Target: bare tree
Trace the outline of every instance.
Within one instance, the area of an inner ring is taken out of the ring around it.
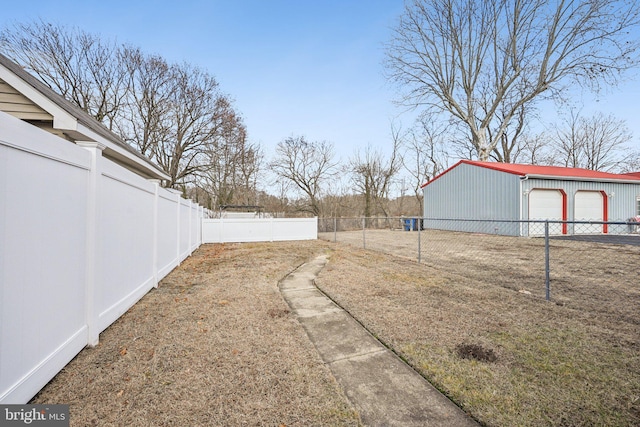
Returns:
[[[621,171],[632,153],[628,144],[632,138],[632,134],[624,120],[620,120],[611,115],[607,115],[598,113],[593,116],[584,120],[583,124],[585,128],[586,137],[584,150],[585,154],[585,164],[587,169],[606,171]]]
[[[636,173],[640,172],[640,151],[635,151],[630,154],[627,158],[625,162],[621,166],[620,173]]]
[[[263,195],[262,202],[265,206],[266,209],[274,213],[276,217],[281,217],[290,211],[290,203],[289,196],[292,184],[290,180],[278,176],[274,181],[271,188],[275,189],[277,195],[273,196],[269,196]]]
[[[325,141],[321,142],[309,142],[302,136],[297,137],[290,137],[278,143],[274,160],[270,164],[271,169],[278,177],[290,181],[296,189],[305,196],[304,204],[299,209],[311,213],[315,216],[321,216],[322,212],[321,205],[321,197],[325,185],[337,172],[337,164],[334,159],[333,145]]]
[[[549,137],[545,132],[534,135],[526,134],[522,136],[518,151],[513,155],[512,160],[515,163],[524,163],[536,165],[553,165],[555,161],[549,148],[551,144]]]
[[[58,93],[78,106],[113,130],[116,118],[121,109],[128,90],[128,72],[122,60],[122,48],[114,42],[106,42],[97,36],[75,28],[69,29],[40,21],[35,21],[29,24],[17,24],[11,28],[6,28],[0,35],[0,45],[4,54],[33,73],[42,81]]]
[[[188,64],[170,65],[162,57],[146,55],[136,48],[118,45],[86,32],[38,21],[30,24],[19,24],[0,33],[0,48],[12,59],[33,73],[47,85],[119,134],[123,139],[160,165],[171,178],[165,185],[186,190],[186,186],[194,184],[209,167],[207,156],[216,149],[227,150],[225,144],[238,144],[246,139],[246,132],[228,97],[221,94],[216,80],[206,72]]]
[[[569,117],[565,119],[563,125],[554,124],[554,136],[555,142],[553,151],[556,153],[556,163],[562,163],[562,166],[578,168],[583,164],[583,147],[586,143],[583,139],[586,135],[579,130],[580,126],[580,117],[577,111],[571,109]]]
[[[590,117],[582,117],[577,111],[572,111],[569,117],[562,126],[556,125],[554,137],[555,141],[553,155],[556,162],[569,167],[578,167],[592,170],[609,171],[621,171],[629,169],[626,164],[632,158],[634,154],[628,144],[632,140],[632,135],[627,126],[625,121],[617,119],[611,115],[597,113]]]
[[[240,148],[240,153],[237,166],[239,179],[239,189],[238,200],[245,204],[252,204],[256,205],[259,203],[258,198],[258,181],[262,174],[262,170],[264,162],[264,154],[261,146],[257,143],[249,143],[245,142]]]
[[[387,68],[390,79],[400,84],[404,92],[402,102],[408,105],[447,113],[467,128],[470,144],[480,160],[487,160],[501,142],[509,125],[525,107],[530,109],[543,95],[559,95],[572,80],[596,87],[603,83],[615,83],[620,74],[636,64],[638,40],[629,33],[639,25],[639,9],[636,1],[621,2],[616,0],[582,1],[578,0],[532,1],[494,0],[481,1],[459,0],[413,0],[407,5],[387,50]]]
[[[150,157],[157,153],[160,144],[170,138],[171,130],[171,123],[169,115],[171,101],[175,94],[175,68],[170,66],[162,57],[146,55],[136,48],[125,48],[122,57],[128,72],[130,81],[127,99],[127,108],[122,109],[118,123],[117,128],[123,139],[136,148],[144,155]]]
[[[513,113],[513,117],[505,127],[499,140],[490,155],[490,158],[498,162],[505,163],[510,163],[515,162],[521,152],[527,148],[526,145],[529,141],[527,138],[528,122],[537,115],[533,104],[529,103],[521,106],[518,110]],[[511,112],[501,108],[497,114],[502,122]],[[488,135],[490,140],[494,140],[493,135],[493,128],[488,128]]]
[[[393,180],[401,165],[399,154],[401,140],[398,131],[393,132],[393,149],[388,159],[383,154],[368,145],[363,154],[358,150],[350,161],[348,167],[351,173],[353,185],[357,193],[362,195],[364,204],[363,216],[368,217],[380,214],[388,217],[388,209],[387,205],[390,191]]]
[[[415,196],[420,206],[422,203],[422,185],[443,171],[448,167],[448,163],[450,156],[446,148],[446,127],[443,123],[438,121],[432,115],[423,115],[417,122],[415,127],[407,136],[406,150],[402,158],[402,163],[405,169],[409,174],[413,182],[413,190]]]
[[[175,187],[184,186],[192,176],[206,170],[206,154],[211,143],[232,109],[229,100],[218,93],[218,84],[214,78],[199,68],[185,64],[175,68],[175,87],[169,105],[168,116],[170,131],[168,138],[158,143],[154,153],[154,158],[170,177],[168,187]]]
[[[236,167],[240,154],[238,147],[241,143],[234,141],[230,143],[215,144],[211,146],[207,156],[207,168],[203,175],[205,184],[204,185],[211,195],[214,208],[224,205],[234,204],[237,187],[237,178]]]
[[[222,122],[218,133],[213,139],[208,149],[206,169],[203,175],[205,188],[211,193],[215,207],[227,204],[243,204],[252,205],[257,203],[257,184],[263,161],[261,147],[257,144],[252,144],[247,141],[246,129],[240,117],[230,112],[230,116]]]

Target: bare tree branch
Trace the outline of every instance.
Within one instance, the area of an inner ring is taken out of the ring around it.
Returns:
[[[36,21],[30,24],[17,24],[12,28],[5,29],[0,35],[0,45],[5,55],[21,65],[58,93],[78,106],[98,120],[106,124],[109,129],[113,129],[118,114],[122,108],[128,89],[128,73],[121,58],[121,48],[114,42],[106,42],[96,36],[76,28],[69,29],[40,21]]]
[[[362,196],[364,200],[364,210],[363,215],[366,217],[371,217],[378,214],[388,217],[388,207],[389,195],[393,179],[399,170],[401,163],[399,152],[401,141],[399,130],[392,128],[393,144],[392,151],[388,159],[380,152],[367,145],[363,155],[358,151],[350,160],[348,165],[355,191]]]
[[[389,78],[403,88],[402,104],[447,113],[465,126],[470,137],[469,141],[479,159],[485,160],[498,149],[511,122],[520,114],[529,111],[543,95],[558,95],[572,82],[585,83],[593,87],[614,83],[622,73],[637,64],[638,40],[628,34],[639,25],[639,9],[636,1],[597,0],[583,1],[575,0],[531,1],[489,0],[480,2],[465,0],[414,0],[409,2],[388,46],[386,64]],[[510,154],[502,152],[498,157],[505,161],[509,161]]]
[[[156,56],[147,56],[138,49],[132,48],[125,48],[122,55],[123,60],[128,71],[130,81],[128,94],[127,107],[121,111],[118,129],[120,133],[127,142],[138,149],[138,151],[147,156],[152,156],[158,149],[159,144],[169,139],[171,125],[169,115],[170,102],[176,89],[174,83],[175,76],[174,71],[163,58]]]
[[[215,161],[210,155],[216,152],[243,152],[245,157],[229,157],[224,160],[233,164],[238,160],[244,166],[244,176],[242,180],[234,178],[228,185],[241,186],[252,180],[251,173],[257,173],[259,147],[255,146],[247,152],[246,129],[227,96],[221,94],[216,80],[206,72],[188,64],[170,65],[162,57],[146,55],[137,48],[118,45],[114,42],[106,42],[99,37],[83,31],[37,21],[30,24],[19,24],[0,33],[0,46],[7,55],[33,73],[54,90],[106,125],[139,151],[159,164],[170,177],[166,186],[185,189],[186,185],[194,183],[214,167]],[[236,187],[228,189],[230,193],[237,191]]]
[[[608,172],[614,172],[627,171],[629,164],[628,160],[633,159],[634,154],[628,144],[631,140],[632,135],[624,121],[617,119],[611,115],[606,115],[598,113],[590,117],[582,117],[579,112],[571,111],[569,118],[565,120],[563,126],[556,125],[555,128],[553,157],[557,163],[570,167],[575,167]]]
[[[316,216],[322,216],[321,199],[325,184],[337,173],[337,164],[334,160],[333,145],[327,142],[308,142],[304,137],[290,137],[278,143],[276,150],[276,156],[269,166],[279,177],[291,182],[306,198],[306,204],[299,208],[309,212]]]
[[[420,206],[422,205],[422,185],[443,171],[448,167],[448,161],[450,156],[446,148],[446,126],[437,120],[433,116],[426,114],[421,117],[417,122],[415,127],[407,136],[406,149],[405,153],[402,157],[402,163],[405,169],[410,175],[413,182],[413,188],[414,194]]]

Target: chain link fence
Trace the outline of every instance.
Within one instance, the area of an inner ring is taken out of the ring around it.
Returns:
[[[602,298],[603,292],[622,292],[621,300],[630,298],[637,303],[636,310],[640,308],[640,295],[637,283],[640,270],[640,223],[633,221],[610,222],[594,221],[540,221],[472,220],[396,217],[392,218],[320,218],[318,224],[318,237],[325,240],[346,243],[369,250],[379,251],[413,259],[427,266],[450,273],[462,278],[481,281],[512,289],[521,293],[551,300],[561,305],[568,304],[575,292],[581,293],[581,297],[592,293],[595,298]]]

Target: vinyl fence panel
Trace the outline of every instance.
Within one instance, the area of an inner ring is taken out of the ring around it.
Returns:
[[[272,224],[272,240],[276,241],[297,240],[312,240],[317,239],[317,218],[291,218],[285,220],[275,219]]]
[[[0,111],[0,404],[26,403],[85,346],[97,344],[98,335],[145,294],[199,245],[200,221],[204,211],[173,192],[159,187],[157,182],[148,181],[102,156],[102,146],[95,142],[72,144]]]
[[[204,243],[248,242],[273,241],[312,240],[317,238],[317,218],[266,218],[256,219],[229,218],[225,219],[203,219],[202,224],[202,239]]]
[[[113,163],[105,161],[101,172],[100,193],[101,197],[98,202],[98,274],[101,279],[97,301],[99,321],[99,331],[103,330],[117,319],[149,290],[155,285],[153,268],[154,238],[153,218],[155,206],[155,189],[154,184]]]
[[[84,315],[85,293],[84,267],[85,263],[86,197],[90,163],[90,155],[84,149],[61,143],[59,139],[0,112],[0,403],[26,402],[86,344],[87,334]],[[65,310],[72,305],[75,310]]]
[[[158,273],[159,277],[163,277],[179,264],[177,252],[178,242],[177,225],[179,220],[178,213],[179,196],[165,189],[160,189],[159,195],[157,199],[158,207],[157,213],[158,217],[157,222],[157,235],[158,243],[157,247],[158,255]]]
[[[190,213],[191,213],[190,201],[182,199],[180,201],[180,212],[179,235],[179,251],[180,261],[184,260],[184,259],[190,255],[190,232],[189,228],[190,228],[192,222]]]

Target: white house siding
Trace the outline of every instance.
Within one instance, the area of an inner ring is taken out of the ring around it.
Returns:
[[[518,223],[497,223],[458,221],[462,220],[515,220],[520,218],[520,205],[518,195],[520,191],[520,176],[462,163],[427,185],[424,189],[424,214],[426,227],[447,230],[461,230],[473,232],[487,232],[511,235],[520,235]]]

